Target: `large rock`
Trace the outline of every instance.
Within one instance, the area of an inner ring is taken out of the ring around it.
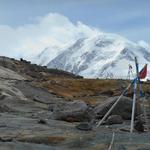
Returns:
[[[14,71],[7,68],[5,68],[1,66],[0,67],[0,78],[7,79],[8,79],[12,80],[10,79],[15,80],[25,80],[25,78],[17,73],[18,72],[14,72]]]
[[[123,122],[123,120],[121,116],[119,115],[111,115],[111,117],[110,115],[106,121],[106,124],[112,125],[113,124],[122,124]]]
[[[28,143],[14,142],[0,142],[0,150],[61,150],[61,148],[56,148],[52,146],[48,145],[40,144]]]
[[[111,115],[119,115],[124,119],[131,119],[132,105],[132,99],[131,99],[127,97],[122,97],[116,106],[112,111],[110,114]],[[94,109],[94,112],[96,116],[96,118],[100,118],[99,119],[103,117],[108,111],[111,107],[116,101],[119,98],[117,97],[113,97],[111,98],[110,98],[105,102],[102,104],[97,105]],[[136,106],[136,117],[139,113],[140,115],[140,106],[138,103]]]
[[[90,116],[88,112],[88,107],[86,103],[82,101],[72,101],[74,102],[69,102],[57,105],[53,111],[54,111],[53,114],[53,118],[57,120],[61,120],[71,122],[89,121],[90,120]]]

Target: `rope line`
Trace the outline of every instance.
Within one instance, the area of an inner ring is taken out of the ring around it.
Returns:
[[[115,107],[122,97],[130,87],[132,84],[131,82],[128,86],[122,93],[116,101],[105,115],[99,122],[96,127],[98,128],[108,116],[112,111]]]
[[[111,142],[109,146],[108,150],[111,150],[114,143],[115,133],[116,132],[113,132]]]

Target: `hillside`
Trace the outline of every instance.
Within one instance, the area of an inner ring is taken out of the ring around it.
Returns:
[[[140,135],[138,129],[135,129],[132,135],[129,132],[132,102],[130,98],[132,95],[132,88],[121,100],[121,101],[109,117],[116,116],[120,118],[119,122],[111,122],[110,118],[107,119],[102,126],[96,128],[97,123],[116,100],[116,99],[129,83],[127,80],[115,80],[85,79],[82,77],[60,70],[50,69],[36,65],[22,59],[20,61],[4,57],[0,57],[0,134],[0,150],[27,150],[31,149],[42,150],[68,150],[72,149],[77,150],[91,150],[108,149],[111,141],[113,130],[115,133],[115,143],[113,148],[118,150],[125,149],[129,150],[144,149],[148,149],[150,146],[149,142],[150,136],[146,129]],[[150,82],[146,82],[142,85],[146,95],[146,99],[149,100],[150,90]],[[141,112],[139,105],[137,105],[136,116]],[[149,103],[147,103],[145,108],[149,108]]]
[[[0,65],[4,67],[12,70],[21,74],[25,76],[29,79],[33,79],[46,80],[48,76],[49,77],[56,77],[58,76],[62,78],[64,77],[69,78],[84,78],[81,76],[75,75],[69,72],[61,70],[55,69],[49,69],[45,66],[43,67],[35,64],[31,64],[31,62],[29,61],[23,60],[21,57],[20,61],[13,59],[11,59],[7,57],[0,57]]]

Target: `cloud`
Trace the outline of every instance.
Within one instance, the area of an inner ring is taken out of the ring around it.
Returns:
[[[138,42],[139,45],[147,49],[150,49],[150,45],[144,41],[142,40]]]
[[[0,55],[5,55],[5,56],[18,58],[20,57],[29,58],[36,55],[37,54],[47,47],[63,46],[65,44],[73,41],[77,39],[82,36],[84,37],[90,35],[99,33],[99,31],[98,30],[91,27],[89,27],[85,25],[80,22],[78,22],[75,24],[71,23],[68,18],[64,16],[57,13],[51,13],[43,17],[39,17],[37,22],[36,24],[32,24],[21,26],[16,28],[6,25],[0,25]]]
[[[77,39],[85,37],[90,37],[94,35],[104,34],[103,32],[98,29],[91,27],[88,26],[80,22],[78,22],[74,24],[66,17],[60,14],[56,13],[50,13],[45,16],[36,18],[36,23],[17,27],[13,27],[6,25],[0,25],[0,55],[17,58],[21,58],[22,57],[26,59],[30,59],[35,56],[37,55],[46,48],[48,47],[54,50],[58,50],[65,46],[70,45],[70,44],[75,42]],[[130,34],[129,30],[123,32],[124,34],[129,36]],[[142,37],[142,31],[144,34],[147,30],[145,29],[140,32],[138,28],[138,30]],[[135,35],[137,35],[137,30],[136,28],[131,32],[135,31]]]

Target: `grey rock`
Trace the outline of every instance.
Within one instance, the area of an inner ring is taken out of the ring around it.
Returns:
[[[92,124],[88,122],[84,122],[79,124],[76,126],[77,129],[87,131],[92,130]]]
[[[123,145],[118,145],[116,148],[116,150],[127,150],[125,146]]]
[[[56,148],[51,146],[47,146],[42,144],[25,143],[17,142],[6,142],[4,143],[0,142],[0,150],[61,150],[61,148]]]
[[[71,122],[82,121],[86,121],[90,119],[90,117],[88,113],[88,107],[86,103],[82,101],[74,101],[72,102],[64,103],[60,105],[58,105],[56,109],[53,113],[53,115],[54,119],[67,121]]]
[[[110,115],[120,115],[123,119],[127,119],[127,120],[131,118],[132,106],[132,99],[131,99],[127,97],[122,97],[118,104],[116,106],[112,111]],[[102,104],[97,105],[94,109],[94,112],[97,117],[98,118],[102,118],[108,111],[118,98],[118,95],[117,97],[113,97],[108,99]],[[141,113],[140,107],[141,106],[137,105],[136,110],[136,116]]]
[[[119,115],[111,115],[111,117],[110,115],[106,121],[106,124],[112,125],[113,124],[122,124],[123,122],[123,120],[121,116]]]

